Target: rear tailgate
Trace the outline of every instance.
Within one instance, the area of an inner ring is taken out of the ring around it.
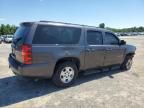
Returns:
[[[15,33],[13,39],[11,46],[12,50],[11,55],[13,58],[14,59],[19,62],[22,63],[23,63],[22,54],[21,50],[22,46],[24,43],[26,38],[29,34],[32,24],[30,23],[22,23]]]

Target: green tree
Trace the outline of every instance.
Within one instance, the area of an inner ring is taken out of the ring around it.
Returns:
[[[14,34],[17,28],[15,27],[17,26],[12,25],[10,29],[10,34]]]
[[[4,35],[5,33],[5,25],[3,24],[1,24],[1,35]]]
[[[1,25],[0,28],[0,37],[2,34],[1,29]]]
[[[8,23],[5,27],[5,33],[10,34],[10,30],[11,28],[9,24]]]
[[[140,26],[142,27],[134,27],[128,28],[118,29],[106,27],[108,28],[105,28],[114,32],[144,32],[144,27]]]
[[[104,23],[100,23],[102,24],[99,24],[99,28],[105,28],[105,24]]]
[[[1,24],[0,27],[0,35],[13,34],[14,34],[17,28],[16,26],[7,24],[8,25]]]

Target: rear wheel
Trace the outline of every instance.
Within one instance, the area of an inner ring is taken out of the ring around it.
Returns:
[[[63,63],[58,65],[56,69],[52,79],[55,85],[59,87],[67,87],[73,84],[77,76],[78,72],[78,70],[76,64],[72,62],[65,62]]]
[[[124,70],[130,70],[132,66],[133,61],[133,57],[131,56],[126,56],[126,57],[122,65],[121,64],[121,69]]]

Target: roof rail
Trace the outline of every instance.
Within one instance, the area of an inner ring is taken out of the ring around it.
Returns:
[[[55,21],[50,21],[49,21],[42,20],[38,22],[42,22],[51,23],[55,23],[68,24],[81,26],[93,27],[98,28],[95,26],[91,26],[80,24],[68,23]]]
[[[84,26],[89,27],[99,28],[100,27],[86,25],[78,24],[68,23],[62,22],[52,21],[51,21],[42,20],[38,22],[42,22],[51,23],[55,23],[68,24],[80,26]]]
[[[78,24],[68,23],[55,21],[50,21],[40,20],[42,21],[38,21],[40,22],[53,23],[57,23],[66,24],[77,25],[82,26],[86,26],[84,25]]]

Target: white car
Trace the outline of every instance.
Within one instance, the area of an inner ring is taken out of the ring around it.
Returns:
[[[5,43],[11,43],[13,39],[13,35],[7,35],[4,40]]]

